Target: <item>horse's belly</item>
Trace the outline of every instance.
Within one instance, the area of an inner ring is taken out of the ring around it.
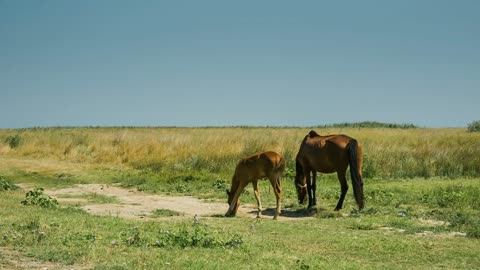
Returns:
[[[324,160],[323,162],[315,164],[317,166],[313,166],[315,171],[317,171],[321,173],[327,173],[325,174],[333,173],[337,171],[337,167],[333,164],[327,160]]]

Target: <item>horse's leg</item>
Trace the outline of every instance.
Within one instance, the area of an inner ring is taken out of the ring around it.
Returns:
[[[337,174],[341,187],[341,194],[339,200],[335,209],[335,211],[342,209],[343,203],[347,192],[349,187],[346,179],[346,170],[344,171],[338,171]]]
[[[316,205],[316,187],[317,173],[316,171],[312,171],[312,187],[311,185],[312,193],[313,201],[312,205]]]
[[[258,187],[258,179],[252,182],[254,190],[255,197],[257,202],[258,210],[257,218],[261,218],[262,214],[262,206],[260,198],[260,195]]]
[[[308,199],[308,208],[312,207],[313,205],[312,187],[310,171],[309,171],[305,173],[307,187]]]
[[[234,196],[227,212],[224,216],[228,216],[235,215],[239,205],[239,197],[241,193],[247,184],[247,181],[242,182],[241,180],[237,190],[235,192]]]
[[[276,198],[276,209],[275,214],[273,219],[277,219],[281,212],[281,205],[282,191],[281,178],[279,175],[275,175],[270,177],[269,178],[269,179],[274,190],[274,191]]]

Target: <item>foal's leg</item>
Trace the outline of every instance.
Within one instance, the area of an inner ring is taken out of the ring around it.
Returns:
[[[276,209],[274,217],[274,219],[277,219],[281,212],[281,205],[282,191],[281,178],[278,176],[270,176],[269,179],[274,190],[274,191],[276,198]]]
[[[241,193],[247,184],[247,181],[243,182],[240,182],[240,183],[237,190],[236,189],[235,194],[234,196],[227,212],[225,215],[225,216],[229,216],[233,215],[233,217],[236,213],[237,208],[238,210],[239,198],[239,197]]]
[[[339,200],[335,209],[335,211],[342,209],[343,203],[347,192],[349,187],[346,179],[346,171],[338,171],[337,174],[341,187],[341,194]]]
[[[260,198],[260,195],[258,187],[258,179],[252,182],[254,190],[255,197],[257,202],[258,210],[257,218],[261,218],[262,214],[262,206]]]

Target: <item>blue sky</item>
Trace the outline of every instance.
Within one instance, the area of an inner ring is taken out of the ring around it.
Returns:
[[[315,125],[343,122],[374,121],[414,124],[427,127],[463,127],[480,116],[480,1],[408,1],[129,1],[88,0],[84,1],[26,1],[0,0],[0,128],[14,128],[40,126],[136,126]]]

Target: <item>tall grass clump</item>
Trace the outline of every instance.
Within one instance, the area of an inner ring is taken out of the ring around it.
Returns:
[[[480,189],[477,187],[458,184],[451,184],[451,185],[435,187],[428,191],[424,193],[421,199],[422,202],[427,203],[435,207],[439,207],[443,208],[447,207],[459,209],[469,208],[476,209],[480,209]]]
[[[7,145],[11,148],[17,148],[20,144],[22,140],[21,136],[19,134],[16,134],[12,135],[8,135],[4,140]]]

